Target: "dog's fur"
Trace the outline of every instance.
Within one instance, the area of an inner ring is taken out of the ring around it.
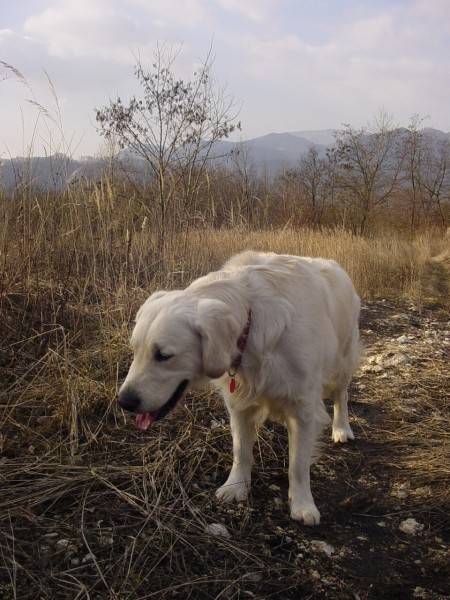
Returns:
[[[144,429],[166,414],[184,394],[187,388],[201,388],[211,380],[222,392],[230,415],[234,458],[230,474],[225,484],[216,491],[217,498],[227,501],[243,501],[249,492],[253,459],[252,447],[258,426],[270,415],[286,425],[289,439],[289,494],[292,517],[310,525],[319,524],[320,516],[310,491],[310,468],[318,435],[329,420],[322,399],[331,396],[335,404],[331,438],[336,442],[345,442],[354,437],[348,421],[347,388],[359,360],[359,342],[358,323],[360,301],[346,272],[334,261],[247,251],[232,258],[218,271],[197,279],[184,291],[156,292],[140,307],[131,341],[135,357],[119,393],[119,405],[137,414],[137,424]],[[250,309],[252,317],[249,336],[236,377],[236,390],[231,394],[229,372],[233,359],[238,353],[237,342],[247,322]]]

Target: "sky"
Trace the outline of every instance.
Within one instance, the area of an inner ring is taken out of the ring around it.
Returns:
[[[391,115],[396,125],[408,126],[414,114],[424,118],[424,126],[450,131],[450,0],[0,0],[0,61],[10,66],[0,65],[0,159],[29,154],[36,156],[62,151],[75,157],[105,153],[105,145],[96,128],[95,111],[120,96],[124,101],[140,90],[133,72],[137,56],[150,70],[158,43],[180,49],[174,69],[177,76],[189,80],[211,49],[216,86],[235,98],[242,127],[239,138],[248,139],[274,132],[329,129],[339,129],[344,123],[359,128],[366,126],[382,110]]]

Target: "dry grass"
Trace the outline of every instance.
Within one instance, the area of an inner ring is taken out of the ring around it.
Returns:
[[[259,250],[335,259],[349,272],[362,299],[371,299],[379,297],[392,297],[422,301],[426,298],[423,288],[423,280],[432,258],[445,251],[449,244],[448,238],[431,231],[411,237],[403,237],[392,232],[372,238],[355,236],[347,231],[338,229],[317,231],[308,229],[298,230],[287,229],[282,231],[265,231],[248,233],[237,231],[211,231],[202,233],[190,240],[192,256],[202,255],[206,260],[204,264],[193,266],[203,273],[211,269],[211,265],[217,267],[228,257],[235,253],[248,248]],[[448,281],[448,272],[443,271],[441,285]],[[436,296],[436,289],[429,289],[430,296]]]
[[[143,436],[115,406],[117,382],[125,374],[129,359],[127,343],[131,321],[138,306],[155,287],[182,287],[203,273],[216,268],[233,253],[248,248],[335,258],[349,271],[361,296],[368,302],[381,297],[418,303],[439,302],[441,314],[448,314],[448,265],[444,259],[449,240],[430,231],[408,238],[390,234],[371,238],[356,237],[343,230],[317,231],[287,229],[283,231],[199,230],[174,234],[163,256],[157,253],[158,242],[140,206],[131,199],[120,206],[111,189],[103,188],[84,193],[0,200],[0,219],[5,225],[0,232],[0,367],[2,374],[0,404],[1,554],[0,593],[6,598],[240,598],[245,588],[257,598],[306,598],[317,592],[311,564],[300,565],[293,555],[272,553],[271,539],[290,528],[286,506],[266,517],[263,496],[229,513],[212,501],[211,491],[222,480],[231,460],[225,413],[218,398],[207,392],[190,399],[164,425]],[[406,421],[388,409],[396,420],[388,431],[361,425],[359,433],[385,449],[378,459],[387,461],[389,445],[401,447],[402,468],[408,469],[413,479],[436,488],[434,510],[442,516],[448,472],[442,463],[446,437],[443,383],[449,371],[444,359],[417,373],[414,391],[428,434],[410,453],[402,450],[417,430],[417,420]],[[283,480],[285,473],[285,436],[280,428],[269,426],[260,439],[258,451],[264,464],[257,477],[263,488]],[[386,404],[389,390],[367,377],[367,391],[359,394],[359,402],[370,407]],[[209,536],[205,528],[212,520],[223,521],[234,532],[232,541]],[[344,574],[336,579],[330,598],[354,598],[351,584]],[[325,521],[332,522],[335,509],[326,506],[329,482],[315,482],[323,491]],[[404,394],[412,383],[399,380],[395,393]],[[325,460],[324,470],[333,476],[332,456]],[[336,468],[344,468],[345,454]],[[211,428],[212,420],[219,419],[219,426]]]

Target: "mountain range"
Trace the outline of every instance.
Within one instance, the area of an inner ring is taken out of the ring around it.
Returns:
[[[248,160],[248,165],[260,172],[272,175],[281,169],[295,166],[313,144],[321,155],[325,155],[327,149],[335,144],[334,129],[299,131],[281,133],[272,133],[241,142],[222,140],[216,143],[212,150],[213,161],[220,161],[227,169],[233,166],[233,160]],[[105,170],[109,168],[109,160],[102,158],[84,157],[78,160],[59,154],[46,157],[17,158],[0,159],[0,185],[8,192],[23,183],[31,183],[35,189],[59,191],[68,184],[75,184],[81,181],[90,182],[97,182]],[[144,161],[125,152],[118,157],[120,168],[126,169],[127,175],[139,180],[145,179],[145,165]],[[450,139],[450,133],[432,129],[426,129],[427,133],[437,140],[442,139]]]

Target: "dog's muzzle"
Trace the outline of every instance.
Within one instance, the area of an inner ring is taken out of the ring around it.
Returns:
[[[136,418],[136,425],[141,429],[146,429],[151,426],[154,422],[162,419],[175,407],[178,402],[184,395],[188,385],[188,380],[183,380],[177,387],[167,402],[159,408],[153,411],[143,411],[141,407],[142,403],[138,394],[131,388],[127,388],[119,391],[118,400],[119,406],[125,410],[137,413]]]

